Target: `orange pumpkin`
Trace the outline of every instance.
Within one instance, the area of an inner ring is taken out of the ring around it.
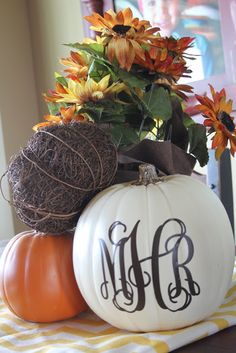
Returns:
[[[0,294],[3,300],[10,310],[19,317],[32,322],[51,322],[66,319],[74,316],[87,309],[87,306],[78,288],[73,271],[72,258],[73,234],[69,233],[58,235],[40,233],[32,230],[20,233],[10,240],[3,253],[0,262]]]

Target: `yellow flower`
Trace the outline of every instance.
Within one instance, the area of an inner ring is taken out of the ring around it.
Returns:
[[[82,44],[96,44],[103,45],[103,40],[100,36],[96,36],[96,39],[89,38],[85,38],[83,39]]]
[[[45,115],[44,118],[47,121],[36,124],[33,128],[34,131],[38,131],[41,128],[57,124],[63,124],[68,123],[72,121],[87,122],[89,119],[83,114],[79,114],[75,113],[76,106],[74,104],[73,106],[67,107],[61,107],[60,110],[60,115]]]
[[[226,100],[226,93],[223,88],[220,92],[216,92],[210,84],[210,91],[211,89],[212,99],[211,99],[206,96],[202,96],[196,95],[196,99],[201,103],[195,107],[202,113],[205,118],[204,125],[212,129],[215,133],[212,139],[212,148],[216,150],[216,159],[219,159],[221,155],[227,146],[228,142],[230,143],[230,150],[232,155],[234,156],[236,149],[236,130],[235,125],[233,119],[230,115],[232,111],[232,100]]]
[[[93,25],[91,29],[101,33],[101,37],[103,38],[103,43],[107,48],[107,57],[111,63],[116,58],[121,68],[129,71],[134,61],[135,57],[137,57],[145,60],[145,50],[142,44],[149,44],[159,36],[156,33],[160,28],[150,28],[150,22],[145,20],[139,20],[138,18],[134,18],[131,9],[127,8],[117,13],[111,10],[105,12],[104,17],[94,12],[91,16],[86,16],[85,19]]]
[[[67,79],[68,87],[59,85],[59,90],[53,91],[48,95],[44,95],[45,99],[52,102],[62,102],[71,104],[74,103],[79,106],[80,106],[87,102],[91,101],[95,102],[102,99],[107,99],[122,91],[127,89],[124,83],[114,83],[109,86],[110,75],[107,75],[98,82],[97,82],[90,78],[86,80],[75,81],[71,79]]]

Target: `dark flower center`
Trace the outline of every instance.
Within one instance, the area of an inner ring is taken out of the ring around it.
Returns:
[[[226,112],[222,111],[222,113],[221,111],[218,117],[222,124],[231,132],[233,132],[235,128],[235,125],[231,117]]]
[[[124,34],[129,31],[129,28],[130,30],[131,26],[120,25],[116,25],[111,29],[113,30],[117,33],[120,34]]]

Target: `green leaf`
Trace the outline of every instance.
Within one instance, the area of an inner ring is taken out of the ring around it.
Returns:
[[[121,123],[125,122],[125,115],[124,113],[125,109],[123,105],[121,103],[113,101],[107,100],[102,100],[100,101],[95,103],[93,102],[89,102],[84,105],[82,109],[80,109],[79,113],[88,113],[95,122],[99,124],[108,123]]]
[[[96,43],[85,44],[75,43],[72,43],[68,44],[64,44],[67,46],[74,48],[78,50],[84,51],[92,55],[103,57],[104,53],[104,47],[102,44]]]
[[[189,140],[190,144],[189,149],[189,153],[193,154],[199,162],[200,166],[202,167],[208,163],[209,155],[208,157],[207,142],[206,129],[203,125],[199,124],[195,124],[190,126],[188,130],[189,136]]]
[[[187,128],[185,126],[183,122],[183,115],[184,115],[182,107],[180,100],[176,96],[172,96],[171,98],[172,110],[172,115],[170,119],[164,122],[164,139],[170,141],[177,146],[185,151],[187,151],[189,139],[188,134]]]
[[[191,126],[196,124],[196,123],[188,114],[184,113],[183,114],[183,122],[185,127],[188,128]]]
[[[89,44],[89,45],[91,49],[92,49],[97,53],[103,54],[104,52],[104,46],[102,44],[96,43],[93,43]]]
[[[126,118],[125,120],[130,126],[131,127],[137,130],[139,129],[141,124],[142,124],[142,131],[152,131],[156,124],[153,118],[147,117],[144,119],[143,113],[139,108],[138,110],[138,106],[134,104],[128,104],[129,105],[126,105],[125,111],[124,113]]]
[[[172,111],[171,98],[168,90],[162,87],[152,84],[150,90],[144,94],[143,99],[143,103],[144,101],[145,108],[149,116],[153,118],[158,118],[164,121],[170,119],[172,114]]]
[[[95,106],[90,106],[87,104],[85,104],[84,107],[79,110],[78,113],[81,114],[85,113],[89,115],[94,122],[99,123],[101,119],[102,114],[104,109],[102,106],[98,106],[94,105]]]
[[[150,49],[150,45],[146,43],[142,43],[141,46],[144,50],[149,51]]]
[[[68,84],[66,78],[61,76],[57,76],[56,79],[56,81],[62,85],[62,86],[67,87],[68,87]]]
[[[128,72],[124,70],[120,69],[119,68],[116,72],[117,77],[125,83],[128,87],[135,88],[139,88],[143,89],[151,82],[136,73]]]
[[[117,148],[124,147],[134,144],[139,142],[139,138],[137,132],[131,128],[128,127],[123,125],[124,124],[114,124],[112,127],[107,130],[107,131],[111,136],[114,143],[117,147]]]
[[[113,79],[114,73],[110,68],[109,66],[108,66],[102,61],[96,58],[91,62],[89,69],[89,73],[88,71],[89,76],[97,82],[98,82],[105,76],[109,74],[110,74]]]

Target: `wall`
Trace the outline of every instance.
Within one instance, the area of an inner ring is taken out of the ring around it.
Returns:
[[[83,40],[84,36],[82,21],[80,2],[79,0],[28,0],[29,17],[31,33],[33,54],[34,61],[37,92],[40,115],[41,117],[48,111],[45,103],[41,97],[43,92],[45,92],[49,89],[54,88],[54,71],[63,71],[63,66],[59,64],[58,59],[69,55],[71,49],[63,44],[78,42]]]
[[[6,180],[6,178],[2,178],[1,183],[1,189],[4,196],[3,198],[1,194],[0,195],[0,210],[1,214],[0,231],[0,240],[2,239],[11,237],[14,233],[14,227],[12,215],[12,210],[4,198],[4,197],[8,199],[9,199],[9,191],[8,184]],[[6,166],[5,147],[3,141],[2,119],[0,114],[0,174],[2,177],[6,170]]]
[[[1,174],[5,170],[10,158],[19,148],[24,146],[29,137],[32,133],[32,126],[38,121],[38,110],[36,96],[31,47],[26,4],[24,0],[10,0],[6,1],[0,0],[1,5],[0,18],[0,40],[1,46],[0,69],[0,110],[1,126],[0,145]],[[1,219],[4,218],[0,223],[0,238],[12,237],[15,233],[25,228],[20,222],[16,220],[14,211],[1,199]]]
[[[0,0],[0,39],[1,45],[0,68],[0,144],[0,176],[5,172],[11,156],[24,146],[32,133],[32,126],[39,121],[46,110],[46,106],[42,99],[41,94],[54,85],[54,71],[59,69],[58,58],[69,55],[70,49],[61,44],[79,41],[84,37],[81,19],[80,0]],[[10,208],[7,202],[0,196],[1,217],[0,228],[0,239],[11,237],[15,234],[28,228],[16,219],[14,210]],[[4,186],[4,191],[9,198],[7,186]]]

